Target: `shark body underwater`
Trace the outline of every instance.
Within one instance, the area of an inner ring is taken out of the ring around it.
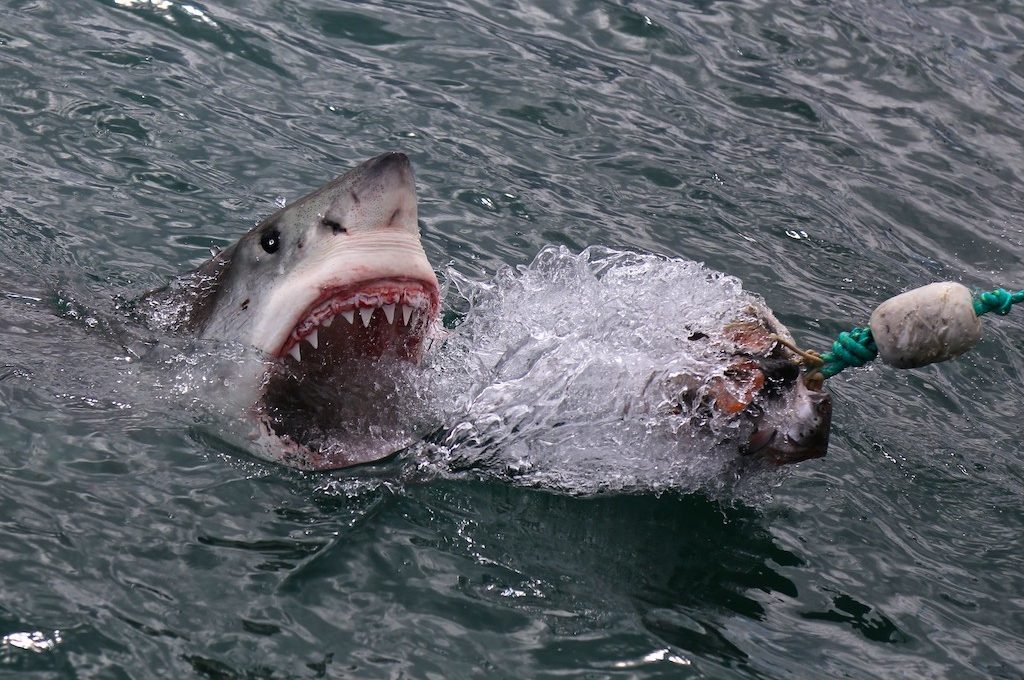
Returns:
[[[202,338],[252,346],[267,357],[244,400],[248,418],[255,421],[248,450],[270,461],[305,470],[330,470],[384,459],[413,443],[414,439],[331,437],[333,425],[349,417],[350,406],[358,407],[369,418],[388,416],[389,406],[381,395],[348,394],[354,375],[370,375],[394,365],[416,366],[429,340],[438,331],[441,302],[437,276],[425,254],[420,238],[413,170],[405,154],[392,152],[376,156],[264,219],[239,240],[169,286],[147,296],[155,306],[186,296],[181,326]],[[672,375],[673,389],[679,396],[675,409],[704,410],[746,423],[736,454],[782,464],[823,456],[827,448],[831,417],[831,398],[817,385],[810,384],[777,338],[792,339],[768,308],[738,309],[736,320],[723,329],[721,372],[713,376]]]

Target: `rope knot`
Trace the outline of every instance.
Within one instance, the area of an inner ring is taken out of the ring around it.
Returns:
[[[975,296],[974,307],[975,314],[979,316],[988,312],[994,312],[1000,315],[1007,315],[1010,311],[1013,304],[1020,301],[1015,299],[1015,295],[1004,289],[1000,288],[994,290],[981,293]]]
[[[824,363],[821,369],[822,374],[827,378],[832,376],[849,367],[860,367],[873,360],[877,355],[878,351],[869,327],[857,327],[848,332],[841,332],[832,345],[832,349],[821,357]]]

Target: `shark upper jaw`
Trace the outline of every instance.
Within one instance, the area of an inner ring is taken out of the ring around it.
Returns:
[[[351,357],[376,358],[389,353],[399,358],[414,361],[419,360],[423,341],[438,314],[440,303],[436,279],[426,280],[403,277],[384,277],[348,284],[323,286],[320,295],[299,315],[290,332],[272,355],[283,360],[288,357],[297,362],[302,360],[303,342],[307,352],[318,353],[323,345],[332,345],[332,355],[345,354]]]
[[[415,233],[377,232],[352,237],[312,255],[267,293],[248,332],[250,343],[272,357],[300,361],[303,354],[311,352],[325,355],[324,340],[332,352],[355,358],[376,358],[404,343],[409,351],[397,351],[398,356],[415,361],[419,358],[419,345],[434,323],[440,309],[440,296],[437,278]]]

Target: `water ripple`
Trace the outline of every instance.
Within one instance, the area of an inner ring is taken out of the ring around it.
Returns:
[[[807,674],[1015,677],[1024,663],[1020,634],[1021,432],[1024,323],[1016,316],[985,320],[985,337],[972,354],[952,364],[900,373],[880,366],[833,378],[836,414],[831,455],[792,474],[759,510],[720,506],[702,497],[571,499],[484,480],[415,482],[402,478],[402,460],[370,473],[310,478],[260,465],[202,432],[209,422],[166,374],[134,359],[155,341],[165,356],[188,348],[180,339],[148,337],[120,312],[120,302],[199,262],[275,209],[277,196],[295,197],[384,148],[406,150],[416,167],[426,250],[437,267],[484,281],[502,266],[529,263],[544,245],[624,247],[702,261],[762,295],[806,346],[823,347],[838,331],[865,320],[876,303],[906,288],[944,277],[982,288],[1023,282],[1024,13],[1016,2],[638,2],[598,0],[344,2],[326,5],[139,0],[62,3],[15,0],[0,13],[0,231],[4,236],[0,306],[0,520],[5,589],[0,592],[0,669],[66,677],[126,674],[157,668],[171,675],[535,676],[584,675],[768,677]],[[184,384],[209,377],[192,365],[179,368]]]

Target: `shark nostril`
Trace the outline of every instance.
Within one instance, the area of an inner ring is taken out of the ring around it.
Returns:
[[[347,229],[346,229],[337,221],[333,219],[325,217],[321,220],[321,224],[326,227],[330,228],[334,234],[340,234],[347,233]]]

